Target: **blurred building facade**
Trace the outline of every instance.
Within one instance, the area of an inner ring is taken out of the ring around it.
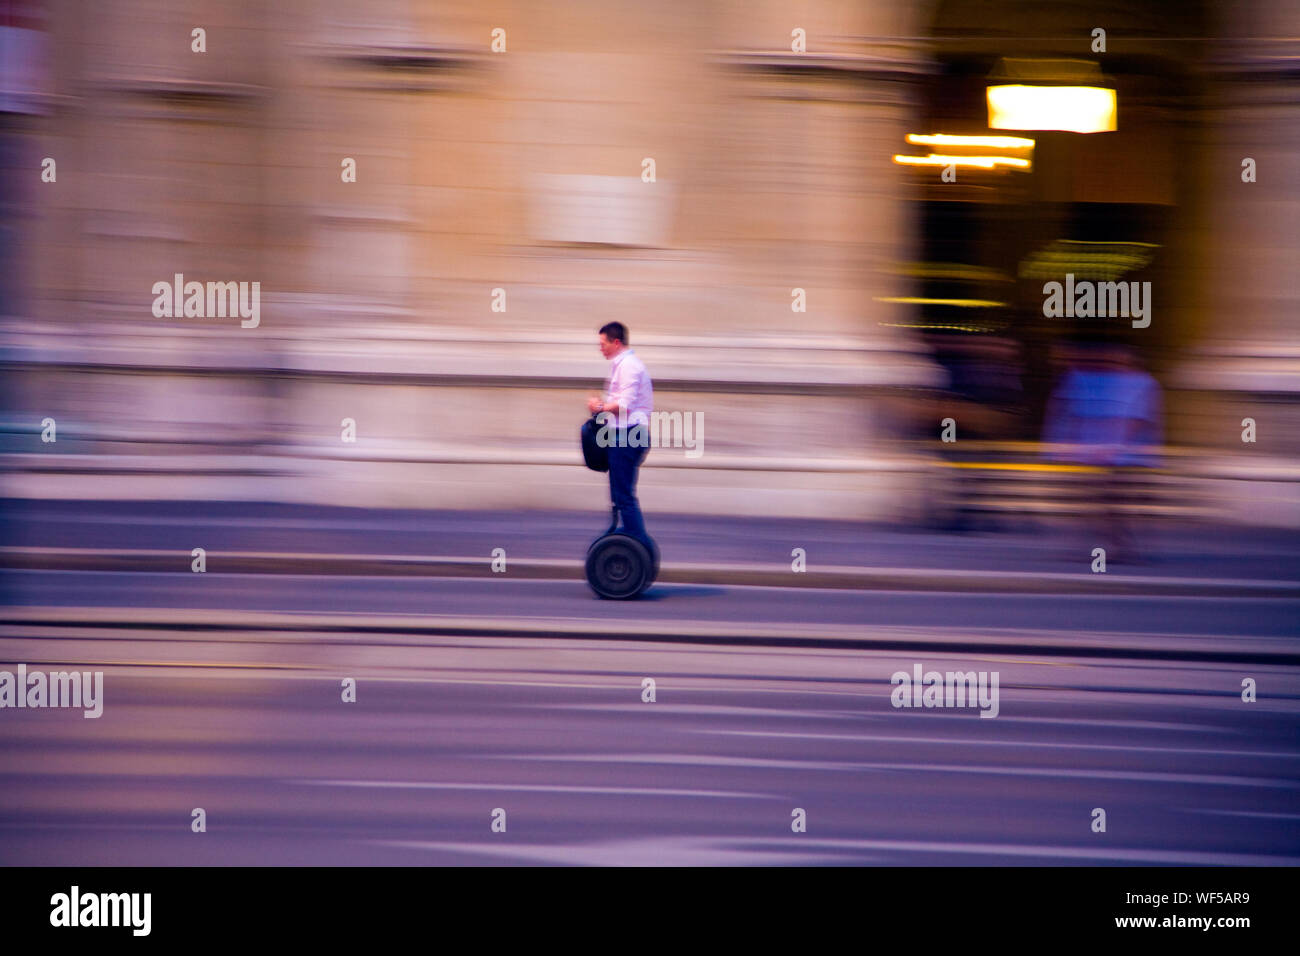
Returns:
[[[1300,4],[1158,5],[1137,14],[1120,4],[833,2],[518,2],[231,0],[130,0],[104,5],[11,2],[5,48],[28,51],[6,68],[4,340],[7,489],[18,496],[240,498],[414,507],[604,507],[604,481],[581,467],[576,431],[606,369],[594,342],[600,324],[622,320],[653,375],[659,408],[703,415],[703,456],[668,448],[652,452],[640,480],[646,510],[914,519],[930,508],[933,449],[907,437],[937,429],[928,399],[952,384],[930,334],[947,313],[927,309],[923,278],[943,235],[935,203],[987,206],[968,264],[1012,285],[1002,320],[1030,374],[1052,345],[1020,278],[985,260],[1030,234],[1039,245],[1065,234],[1033,211],[1064,202],[1142,209],[1161,249],[1150,355],[1170,396],[1170,437],[1189,476],[1212,483],[1226,511],[1244,520],[1299,523],[1300,345],[1294,333],[1300,187],[1296,42],[1267,38],[1300,36]],[[985,121],[980,104],[950,106],[945,89],[980,90],[989,63],[1015,56],[1097,59],[1119,88],[1120,130],[1107,147],[1044,141],[1030,194],[1008,177],[943,184],[890,161],[910,133],[965,132]],[[260,282],[260,319],[154,317],[155,282]],[[1111,53],[1090,54],[1092,28],[1106,28]],[[1258,442],[1240,442],[1245,417],[1257,420]],[[1242,182],[1242,158],[1255,160],[1258,181]],[[57,443],[40,441],[44,420],[57,422]]]

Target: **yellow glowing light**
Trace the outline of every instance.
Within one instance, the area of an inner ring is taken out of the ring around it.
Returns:
[[[960,146],[999,149],[1032,149],[1035,145],[1035,140],[1026,138],[991,136],[969,136],[942,134],[909,134],[905,137],[908,143],[916,145],[943,146]]]
[[[996,325],[970,326],[926,323],[922,324],[887,323],[878,323],[883,327],[921,329],[931,331],[940,330],[979,333],[986,333],[1006,328],[1006,324]]]
[[[1047,86],[999,85],[987,87],[990,129],[1057,130],[1086,133],[1116,130],[1116,90],[1085,86]]]
[[[980,462],[941,462],[944,467],[1005,471],[1048,472],[1079,473],[1101,473],[1108,470],[1100,466],[1042,463]]]
[[[963,156],[932,154],[925,156],[896,155],[893,156],[893,162],[904,165],[973,167],[991,169],[1002,166],[1024,169],[1030,168],[1031,164],[1028,160],[1010,157],[992,156]]]

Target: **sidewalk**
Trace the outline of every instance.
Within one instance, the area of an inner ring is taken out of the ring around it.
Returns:
[[[968,592],[1232,595],[1300,598],[1300,541],[1291,531],[1153,522],[1138,534],[1144,558],[1135,565],[1110,552],[1105,575],[1091,572],[1093,544],[1076,531],[1040,527],[960,534],[868,524],[777,518],[743,519],[650,514],[647,524],[662,552],[661,582],[677,583]],[[511,577],[579,579],[587,546],[609,523],[606,512],[493,512],[378,510],[240,502],[82,502],[3,499],[0,503],[0,568],[189,572],[192,548],[204,548],[209,572],[224,573],[470,577],[491,575],[493,549],[503,548]],[[792,570],[794,549],[804,550],[806,571]]]

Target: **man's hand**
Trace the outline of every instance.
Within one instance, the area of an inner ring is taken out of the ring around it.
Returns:
[[[587,405],[589,412],[596,413],[602,409],[603,405],[601,398],[596,396],[589,397]]]

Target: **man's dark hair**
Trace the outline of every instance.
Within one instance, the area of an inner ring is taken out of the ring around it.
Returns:
[[[617,340],[626,346],[628,343],[628,336],[626,327],[621,322],[610,322],[600,328],[598,333],[605,335],[608,340]]]

